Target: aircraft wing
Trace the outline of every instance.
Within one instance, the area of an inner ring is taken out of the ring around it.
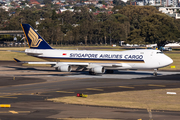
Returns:
[[[22,63],[31,64],[39,64],[50,65],[54,65],[54,68],[56,66],[57,67],[61,65],[68,65],[81,66],[86,66],[90,64],[86,63],[78,63],[64,62],[31,62],[25,61],[21,61],[18,59],[14,58],[14,61],[18,63]]]
[[[15,58],[14,57],[14,61],[18,63],[22,63],[31,64],[45,64],[43,65],[47,64],[52,65],[56,65],[58,63],[56,62],[31,62],[25,61],[21,61]]]
[[[42,64],[46,65],[44,64],[48,65],[46,64],[53,65],[55,66],[53,67],[57,67],[61,65],[65,65],[78,66],[88,66],[86,67],[91,68],[91,66],[96,66],[111,67],[121,67],[124,65],[122,63],[118,64],[110,63],[105,64],[97,63],[87,63],[73,62],[35,62],[21,61],[15,58],[14,57],[14,61],[17,62],[21,63],[34,64]]]
[[[117,64],[113,63],[89,63],[73,62],[23,62],[15,58],[14,59],[15,61],[19,63],[34,64],[38,64],[51,65],[51,67],[53,67],[57,70],[64,72],[68,72],[72,70],[72,67],[70,66],[75,66],[78,68],[75,70],[80,70],[80,68],[83,72],[84,71],[88,69],[92,70],[95,73],[104,73],[106,68],[106,70],[124,69],[129,69],[133,68],[129,65],[125,63],[117,63],[119,64],[115,63]]]

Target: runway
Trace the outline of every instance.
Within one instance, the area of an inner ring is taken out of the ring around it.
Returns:
[[[96,106],[90,105],[78,105],[72,104],[56,103],[45,100],[48,98],[60,97],[69,96],[76,96],[77,93],[84,93],[90,95],[95,94],[108,93],[120,91],[135,91],[157,89],[176,88],[180,88],[180,72],[167,72],[162,71],[158,72],[158,76],[154,77],[152,74],[153,71],[117,71],[113,74],[107,74],[95,76],[91,76],[86,73],[79,72],[65,73],[57,72],[53,70],[55,69],[44,67],[25,67],[12,63],[6,64],[0,61],[0,92],[0,104],[11,104],[12,108],[0,108],[0,119],[12,119],[16,120],[23,119],[30,120],[34,119],[41,120],[50,120],[68,118],[93,118],[127,120],[136,120],[140,119],[145,120],[150,119],[150,113],[145,109],[138,109],[115,107]],[[178,111],[174,111],[152,110],[151,114],[153,119],[162,120],[167,120],[171,119],[175,120],[179,120],[180,114]],[[103,89],[101,91],[97,89]]]

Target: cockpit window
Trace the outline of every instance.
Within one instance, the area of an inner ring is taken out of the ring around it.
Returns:
[[[163,54],[163,52],[157,52],[157,54]]]

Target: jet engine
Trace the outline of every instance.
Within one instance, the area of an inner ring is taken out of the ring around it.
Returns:
[[[98,66],[93,68],[89,71],[92,73],[96,74],[100,74],[105,73],[105,71],[104,67],[100,66]]]
[[[65,72],[70,72],[71,70],[71,66],[67,65],[63,65],[61,66],[60,66],[56,68],[58,71]]]

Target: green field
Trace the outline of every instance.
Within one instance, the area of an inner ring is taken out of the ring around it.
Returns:
[[[13,58],[17,58],[22,61],[44,61],[44,60],[29,56],[28,57],[25,53],[11,52],[6,50],[24,51],[24,50],[28,48],[26,47],[10,47],[6,48],[0,48],[0,60],[13,61]],[[110,51],[120,51],[125,50],[127,49],[122,49],[122,48],[118,46],[119,47],[105,46],[68,46],[64,47],[53,47],[57,49],[62,49],[66,50],[68,49],[75,50],[79,49],[77,50],[93,50]],[[172,58],[174,62],[169,66],[162,68],[159,69],[162,70],[180,70],[180,53],[179,49],[177,49],[173,50],[177,53],[168,52],[164,53],[167,55],[171,58]],[[175,66],[175,68],[171,68],[171,66]]]

